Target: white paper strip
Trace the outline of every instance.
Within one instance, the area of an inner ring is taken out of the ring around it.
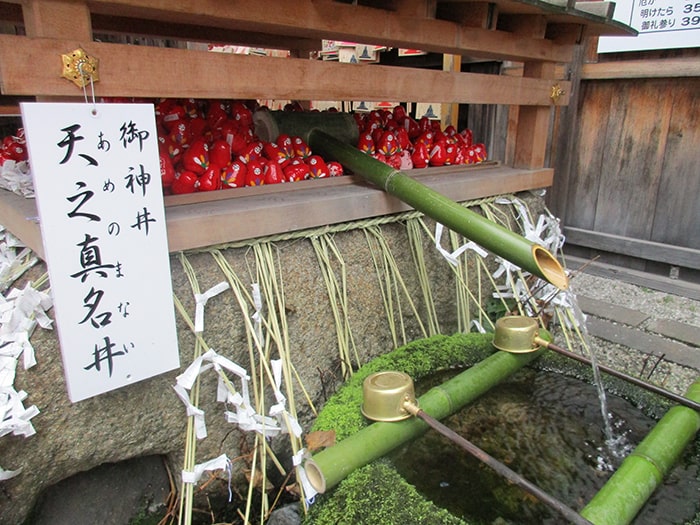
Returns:
[[[449,252],[441,246],[441,239],[444,227],[441,223],[436,223],[435,236],[435,246],[438,251],[448,262],[454,266],[458,265],[457,258],[464,252],[471,249],[472,250],[482,257],[486,257],[488,254],[486,251],[473,241],[469,241],[452,252]]]
[[[193,471],[182,471],[182,479],[183,483],[195,484],[198,482],[205,471],[222,470],[230,473],[231,466],[231,462],[225,454],[223,454],[218,457],[199,464],[195,465]]]
[[[16,476],[20,473],[21,473],[22,468],[15,470],[4,470],[1,466],[0,469],[0,481],[4,481],[12,478]]]
[[[310,482],[303,466],[304,460],[309,457],[309,455],[305,448],[301,448],[293,457],[293,464],[296,468],[297,480],[302,485],[305,501],[307,506],[313,503],[315,497],[318,493]]]
[[[207,304],[208,300],[230,288],[228,282],[221,282],[216,285],[205,292],[200,294],[195,294],[195,333],[202,333],[204,329],[204,308]]]

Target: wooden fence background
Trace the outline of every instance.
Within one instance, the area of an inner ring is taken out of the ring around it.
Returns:
[[[576,74],[577,103],[556,115],[557,123],[553,144],[554,184],[547,197],[549,207],[562,220],[567,238],[567,253],[584,258],[600,257],[597,261],[700,284],[700,50],[681,50],[677,52],[624,54],[607,57],[605,62],[582,63]]]

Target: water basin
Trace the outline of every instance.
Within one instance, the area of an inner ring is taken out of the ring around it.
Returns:
[[[608,407],[619,441],[613,451],[606,445],[596,388],[589,383],[557,373],[523,369],[476,401],[446,419],[443,423],[551,495],[573,508],[580,508],[595,495],[624,457],[651,429],[657,421],[620,396],[609,395]],[[507,523],[532,524],[561,523],[561,517],[518,487],[509,484],[500,476],[435,432],[428,432],[412,442],[397,449],[391,456],[392,463],[401,476],[435,504],[472,523]],[[635,525],[681,524],[692,520],[700,505],[700,461],[696,450],[687,450],[683,458],[635,518]],[[453,372],[433,374],[416,385],[418,393],[446,380]]]
[[[495,457],[533,482],[554,493],[574,509],[580,510],[611,475],[619,459],[606,452],[598,397],[590,367],[551,352],[545,352],[506,381],[495,386],[465,409],[471,414],[464,424],[445,418],[447,425],[483,448],[492,450]],[[384,457],[357,468],[329,493],[320,495],[305,519],[305,524],[347,523],[364,524],[441,525],[531,523],[562,523],[562,519],[516,488],[494,479],[487,466],[476,464],[457,447],[434,432],[429,432],[407,444],[402,452],[408,457],[406,470]],[[422,382],[425,378],[447,369],[472,367],[495,353],[489,336],[474,334],[456,334],[452,336],[438,336],[414,342],[378,358],[364,366],[328,401],[317,419],[314,430],[335,430],[340,441],[366,430],[372,423],[361,415],[362,383],[368,375],[381,370],[399,370],[409,374],[422,392],[429,385]],[[685,451],[679,471],[675,469],[647,503],[642,516],[635,523],[700,524],[698,472],[700,439],[696,436]],[[604,381],[618,433],[633,447],[673,405],[667,400],[613,377],[605,376]],[[667,488],[680,487],[680,492],[666,493]],[[416,444],[423,439],[431,440],[426,447]],[[401,449],[395,449],[392,455],[402,455]],[[414,447],[426,448],[423,454]]]

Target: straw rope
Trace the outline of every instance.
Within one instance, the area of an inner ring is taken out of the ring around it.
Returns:
[[[434,302],[424,255],[422,230],[421,225],[424,225],[422,218],[415,218],[406,221],[409,243],[413,260],[418,276],[418,282],[420,286],[426,311],[427,322],[428,326],[428,335],[432,336],[440,333],[438,314]]]
[[[382,295],[384,299],[388,322],[392,328],[393,343],[395,347],[406,344],[409,340],[406,333],[405,325],[402,307],[402,297],[404,297],[418,324],[423,337],[427,337],[427,332],[409,292],[397,263],[380,227],[372,226],[363,229],[377,270],[379,287],[384,287]],[[399,342],[395,326],[397,317],[399,323],[401,339]]]
[[[355,231],[364,233],[377,281],[377,292],[381,295],[387,327],[394,349],[409,343],[406,318],[410,317],[423,338],[440,332],[440,316],[434,300],[424,246],[436,240],[421,211],[410,212],[227,243],[202,249],[188,250],[187,254],[209,253],[225,276],[242,315],[253,387],[255,410],[261,414],[265,413],[265,387],[274,381],[269,362],[277,356],[282,362],[282,387],[289,403],[289,416],[297,418],[294,384],[299,386],[309,407],[315,412],[315,408],[294,366],[294,351],[287,325],[283,273],[276,244],[283,242],[309,241],[316,256],[328,299],[336,333],[337,349],[342,377],[346,379],[362,364],[356,347],[351,324],[347,269],[343,255],[335,242],[336,233]],[[516,297],[515,310],[520,313],[543,311],[542,299],[537,297],[540,291],[522,271],[507,271],[502,285],[494,278],[492,265],[474,250],[465,250],[454,265],[447,265],[454,280],[454,301],[458,331],[493,330],[493,322],[484,306],[489,301],[497,301],[506,312],[510,311],[509,297]],[[485,217],[510,229],[517,225],[520,213],[515,204],[507,207],[501,199],[515,200],[513,196],[498,196],[461,203],[466,207],[479,208]],[[251,462],[252,472],[244,521],[249,521],[255,485],[255,470],[261,471],[264,486],[267,466],[271,461],[282,474],[286,474],[262,435],[256,433]],[[381,227],[389,224],[404,224],[412,260],[398,262]],[[247,275],[245,281],[236,273],[224,255],[225,250],[246,248]],[[188,442],[185,449],[186,468],[194,465],[194,432],[188,420]],[[181,252],[180,260],[194,293],[199,293],[198,283],[185,254]],[[453,251],[469,240],[459,234],[448,230],[448,241]],[[291,433],[291,422],[286,420],[291,448],[295,455],[302,449],[302,441]],[[263,489],[260,515],[266,516],[272,510]],[[207,348],[202,336],[196,336],[195,357]],[[263,307],[257,306],[250,285],[258,284]],[[552,316],[564,325],[569,318],[555,307]],[[190,494],[185,493],[181,514],[191,511]],[[418,287],[419,294],[411,294],[408,282]],[[180,301],[176,300],[179,312],[186,317]],[[420,296],[420,304],[415,303],[413,295]],[[491,298],[485,290],[494,291]],[[572,334],[566,333],[567,344]],[[469,283],[476,282],[475,290]]]
[[[195,431],[194,416],[188,416],[187,423],[183,470],[187,472],[193,471],[195,466],[196,446],[197,441]],[[181,492],[179,516],[179,524],[191,525],[193,506],[193,489],[194,487],[192,483],[185,483]],[[180,254],[180,261],[194,294],[200,294],[200,289],[194,270],[184,254]],[[196,380],[191,393],[191,401],[194,406],[198,406],[199,402],[200,381],[198,376]],[[194,360],[200,356],[205,345],[200,337],[195,337]],[[184,314],[184,309],[179,299],[176,299],[176,304],[181,314]],[[194,332],[194,326],[192,323],[191,328]]]
[[[325,234],[324,235],[311,237],[311,242],[317,257],[327,290],[331,309],[335,323],[342,377],[347,380],[352,374],[353,364],[358,369],[361,365],[360,359],[354,341],[348,316],[347,281],[346,265],[340,252],[334,242],[333,235]],[[334,259],[340,268],[340,277],[337,276],[333,268]]]

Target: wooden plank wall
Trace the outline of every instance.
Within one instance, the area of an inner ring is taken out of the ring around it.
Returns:
[[[580,84],[576,110],[577,125],[569,132],[570,147],[557,152],[569,156],[564,163],[559,160],[554,182],[547,203],[571,234],[570,252],[588,258],[600,253],[604,262],[638,270],[662,273],[677,265],[683,275],[693,282],[700,281],[700,188],[700,76],[666,77],[640,72],[630,78],[587,78],[585,72]],[[620,238],[620,243],[610,243],[611,239]],[[660,248],[668,254],[658,257]],[[608,71],[616,66],[609,64]]]

